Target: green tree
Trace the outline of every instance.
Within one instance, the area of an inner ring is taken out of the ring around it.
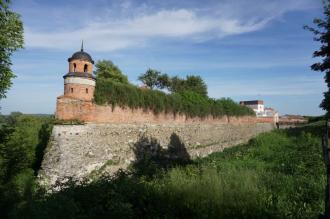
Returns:
[[[171,92],[181,93],[187,91],[191,91],[203,96],[207,97],[207,86],[206,84],[200,76],[199,76],[189,75],[191,76],[187,76],[186,79],[182,79],[176,76],[170,79],[169,85],[168,88]]]
[[[185,83],[185,89],[191,91],[192,91],[199,94],[203,96],[207,96],[207,86],[206,84],[200,76],[189,75],[191,76],[187,76]]]
[[[145,72],[147,73],[141,74],[138,78],[138,79],[150,88],[152,89],[156,87],[160,89],[162,89],[167,88],[170,92],[175,93],[181,93],[187,91],[191,91],[203,96],[207,97],[207,86],[206,84],[200,76],[190,75],[186,77],[186,79],[179,78],[178,76],[170,77],[166,74],[163,74],[159,71],[153,69],[149,69]]]
[[[94,72],[96,75],[97,79],[110,79],[113,81],[127,84],[129,83],[128,80],[127,76],[123,74],[121,70],[115,65],[114,65],[112,61],[108,60],[99,60],[96,64],[96,71]]]
[[[10,67],[12,65],[10,57],[16,50],[23,47],[23,25],[19,15],[13,12],[9,9],[10,0],[0,0],[0,99],[4,98],[6,97],[6,93],[12,84],[12,80],[15,76]]]
[[[317,26],[313,27],[305,26],[304,28],[309,30],[315,34],[314,40],[321,43],[320,49],[314,52],[313,56],[316,57],[322,58],[322,61],[316,63],[311,66],[311,69],[315,71],[320,71],[325,73],[325,81],[327,85],[328,90],[324,94],[324,98],[320,105],[320,107],[327,111],[327,116],[330,116],[330,0],[323,0],[324,15],[323,19],[318,18],[314,19],[313,23]]]
[[[170,83],[168,87],[168,90],[172,92],[177,93],[184,91],[185,87],[184,84],[185,86],[185,81],[177,76],[175,76],[170,79]]]
[[[152,89],[158,85],[158,79],[160,75],[160,72],[156,70],[152,69],[148,69],[145,73],[140,75],[138,78],[138,80],[139,80],[150,88]]]
[[[6,218],[18,209],[24,207],[31,198],[35,176],[40,167],[41,162],[45,148],[48,142],[51,131],[51,126],[52,118],[47,116],[37,116],[23,115],[19,113],[13,113],[9,116],[7,116],[5,124],[0,127],[0,210],[2,218]],[[18,217],[12,216],[12,218],[21,218],[22,216]]]
[[[160,89],[168,88],[171,84],[171,78],[166,74],[163,74],[159,75],[157,80],[157,84],[156,86]]]

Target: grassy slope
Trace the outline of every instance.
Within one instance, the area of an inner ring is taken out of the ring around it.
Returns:
[[[18,215],[30,215],[34,218],[41,218],[45,217],[62,218],[65,214],[65,218],[124,218],[144,217],[151,218],[316,218],[323,209],[323,203],[325,180],[325,170],[322,159],[320,140],[321,126],[317,125],[295,129],[275,131],[263,134],[252,140],[247,144],[228,149],[221,153],[215,153],[207,157],[196,161],[188,166],[176,167],[166,171],[162,170],[152,177],[137,177],[130,173],[120,173],[114,177],[104,177],[90,184],[84,183],[78,186],[70,182],[63,185],[63,191],[46,196],[43,192],[34,194],[30,204],[31,208],[18,211]]]
[[[320,138],[312,134],[320,131],[320,126],[310,127],[303,127],[305,128],[277,131],[259,135],[257,138],[252,140],[248,144],[229,149],[221,153],[216,153],[206,158],[199,161],[200,166],[217,169],[220,174],[225,179],[237,189],[243,191],[239,193],[239,196],[250,190],[254,193],[250,198],[245,196],[242,198],[246,201],[244,205],[252,201],[251,197],[257,197],[253,206],[258,206],[258,210],[262,210],[261,214],[265,214],[273,217],[284,218],[290,217],[297,218],[316,218],[320,212],[322,212],[325,181],[325,169],[322,160]],[[238,208],[241,209],[240,202],[233,202]],[[232,174],[238,178],[228,177],[227,173]],[[232,197],[235,193],[229,193],[228,198]]]

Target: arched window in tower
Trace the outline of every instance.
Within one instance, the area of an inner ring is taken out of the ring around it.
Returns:
[[[84,72],[87,72],[88,66],[86,63],[84,66]]]
[[[86,88],[86,94],[88,94],[88,88]]]
[[[76,72],[76,63],[73,63],[73,72]]]
[[[73,93],[73,88],[69,89],[71,90],[71,93]]]

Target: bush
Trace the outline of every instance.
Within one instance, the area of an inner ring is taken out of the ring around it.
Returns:
[[[117,83],[107,79],[97,80],[96,89],[94,95],[94,99],[97,104],[108,104],[113,106],[127,107],[134,109],[141,108],[145,110],[150,110],[157,114],[161,112],[185,114],[189,117],[207,117],[205,116],[221,117],[225,115],[236,116],[255,115],[252,109],[240,105],[229,99],[220,99],[218,100],[209,98],[192,91],[186,91],[178,93],[169,94],[156,90],[146,89],[142,89],[130,84]]]
[[[51,123],[52,119],[51,117],[43,116],[24,115],[20,113],[12,113],[11,115],[4,118],[5,122],[0,128],[0,204],[1,216],[5,218],[12,214],[15,209],[19,209],[27,207],[26,204],[32,194],[34,187],[35,176],[40,168],[44,150],[48,142],[52,127]]]

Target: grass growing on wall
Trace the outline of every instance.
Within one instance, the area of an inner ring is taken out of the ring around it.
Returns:
[[[150,110],[157,114],[161,112],[178,114],[184,114],[190,117],[205,117],[210,115],[214,117],[220,117],[225,115],[232,116],[236,116],[255,115],[252,109],[239,105],[229,98],[215,99],[205,97],[190,91],[179,93],[167,94],[158,90],[142,89],[130,84],[117,83],[110,80],[102,79],[97,80],[96,89],[94,95],[94,99],[96,103],[101,105],[105,104],[109,104],[113,106],[128,107],[134,109],[141,108],[145,110]]]

